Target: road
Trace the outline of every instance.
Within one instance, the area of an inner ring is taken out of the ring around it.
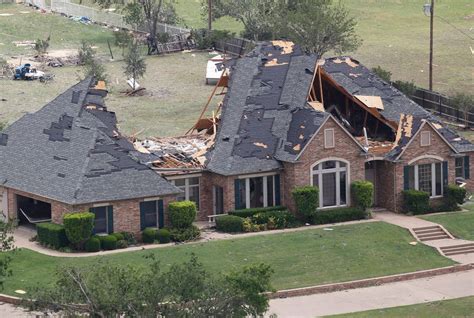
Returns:
[[[474,295],[474,270],[450,274],[377,286],[323,294],[271,300],[269,314],[275,313],[280,318],[284,317],[295,318],[303,318],[346,313],[392,307],[422,303],[447,299],[451,299]]]

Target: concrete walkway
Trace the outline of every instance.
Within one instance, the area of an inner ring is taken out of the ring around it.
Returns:
[[[31,228],[21,226],[15,229],[14,233],[15,245],[18,248],[26,248],[45,255],[57,257],[86,257],[107,255],[128,252],[168,247],[178,245],[177,243],[159,244],[151,244],[128,247],[129,248],[106,251],[102,251],[94,253],[84,253],[86,252],[71,253],[63,252],[51,249],[42,246],[37,242],[29,240],[36,235],[36,231]],[[363,220],[321,225],[312,225],[295,228],[247,233],[231,234],[218,232],[212,229],[206,228],[202,228],[201,237],[199,240],[186,243],[179,243],[179,245],[184,244],[197,244],[220,240],[231,240],[264,235],[272,235],[276,234],[296,232],[314,229],[325,228],[355,224],[361,224],[365,223],[378,222],[378,220],[372,219],[367,220]]]
[[[451,246],[457,246],[467,244],[473,244],[474,242],[472,241],[465,240],[454,238],[445,228],[438,224],[412,216],[402,215],[404,214],[398,214],[391,212],[378,212],[373,214],[374,219],[408,229],[415,239],[422,243],[437,249],[440,254],[462,264],[467,264],[474,263],[474,253],[453,255],[445,255],[441,249]],[[417,228],[433,227],[437,226],[447,233],[447,237],[448,238],[424,241],[419,240],[415,232]]]
[[[275,313],[280,317],[302,318],[309,317],[314,317],[347,313],[376,309],[409,305],[434,301],[458,298],[474,295],[474,271],[468,271],[420,279],[388,284],[379,286],[322,294],[281,299],[275,299],[270,301],[270,308],[268,315]]]

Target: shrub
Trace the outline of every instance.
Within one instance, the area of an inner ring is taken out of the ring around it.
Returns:
[[[117,241],[124,240],[125,238],[123,234],[121,233],[115,232],[117,233],[113,233],[110,235],[114,236],[117,240]]]
[[[216,228],[217,230],[222,232],[233,233],[242,232],[243,230],[243,219],[240,217],[233,215],[224,215],[216,217]]]
[[[182,229],[190,227],[195,219],[196,215],[196,204],[191,201],[180,201],[178,202],[171,202],[169,205],[169,212],[170,222],[173,228],[178,228]]]
[[[170,230],[170,237],[172,241],[178,242],[182,242],[191,241],[196,239],[200,237],[200,229],[193,225],[189,227],[184,229],[175,228]]]
[[[101,242],[99,238],[94,236],[94,237],[89,238],[85,243],[84,246],[86,251],[89,252],[96,252],[100,251],[101,247]]]
[[[51,223],[41,223],[36,225],[37,231],[37,237],[39,242],[44,245],[57,249],[67,246],[69,242],[67,238],[64,226],[59,224]]]
[[[134,233],[126,232],[121,232],[121,233],[129,246],[137,244],[137,240]]]
[[[274,207],[254,208],[246,209],[242,209],[228,212],[231,216],[232,215],[238,216],[243,218],[250,217],[258,213],[270,211],[279,211],[286,210],[286,207],[280,206],[274,206]]]
[[[115,236],[111,235],[108,235],[104,236],[100,236],[100,240],[102,249],[107,250],[115,250],[117,247],[117,240]]]
[[[292,213],[287,210],[282,210],[278,211],[269,211],[255,214],[251,218],[252,222],[256,224],[267,224],[268,229],[280,229],[288,227],[295,223],[296,219]]]
[[[83,243],[91,237],[94,226],[94,222],[95,216],[93,213],[85,212],[80,213],[67,213],[64,217],[63,221],[65,229],[68,240],[78,248],[82,248]]]
[[[297,212],[307,220],[311,218],[311,217],[316,211],[319,205],[319,190],[317,187],[309,186],[302,187],[298,187],[293,189],[292,193],[296,206]]]
[[[320,210],[315,213],[312,217],[312,224],[324,224],[342,222],[354,220],[358,220],[366,218],[368,216],[367,212],[357,207],[349,207],[345,208],[339,208],[327,210]]]
[[[404,94],[410,98],[414,95],[417,89],[417,88],[413,81],[407,82],[409,81],[404,81],[398,80],[393,82],[393,85]]]
[[[352,183],[351,186],[352,193],[355,206],[356,206],[365,211],[368,208],[372,206],[373,202],[373,197],[374,187],[372,183],[368,181],[360,180]]]
[[[406,190],[402,192],[403,197],[404,211],[407,212],[411,212],[414,214],[421,214],[426,213],[430,210],[429,205],[429,194],[426,192],[415,190]]]
[[[372,72],[373,72],[380,78],[388,83],[390,83],[392,74],[390,71],[384,69],[380,66],[378,66],[373,68],[372,67]]]
[[[236,35],[226,30],[213,30],[210,32],[206,29],[197,29],[191,31],[191,37],[195,40],[197,48],[201,50],[210,49],[215,46],[217,42],[234,37]]]
[[[170,235],[170,231],[167,229],[159,229],[157,232],[156,237],[160,243],[161,244],[169,243],[171,240]]]
[[[459,205],[463,204],[467,194],[466,188],[462,188],[456,185],[448,185],[446,189],[445,190],[445,197],[446,205],[449,210],[453,210],[457,209],[458,205]]]
[[[142,239],[143,243],[149,244],[154,243],[155,240],[157,235],[157,229],[153,228],[147,228],[143,230],[142,235]]]
[[[120,249],[127,248],[128,246],[128,242],[125,240],[118,240],[117,243],[117,248]]]

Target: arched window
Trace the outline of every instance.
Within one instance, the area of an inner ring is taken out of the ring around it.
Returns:
[[[318,163],[313,166],[311,171],[312,175],[312,185],[319,188],[319,208],[328,207],[346,206],[348,204],[349,196],[348,178],[349,164],[339,160],[328,160]]]

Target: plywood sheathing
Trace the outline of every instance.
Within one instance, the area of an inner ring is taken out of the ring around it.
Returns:
[[[344,63],[348,64],[349,66],[353,67],[353,68],[358,66],[358,64],[357,62],[353,60],[348,57],[343,60],[339,58],[334,59],[333,62],[337,64]]]
[[[95,85],[94,89],[102,90],[106,90],[106,88],[105,81],[98,81],[96,87]]]
[[[323,103],[316,101],[312,101],[314,102],[308,102],[309,105],[314,109],[318,111],[324,112],[325,110],[323,104]]]
[[[397,132],[396,137],[393,148],[399,145],[402,140],[403,139],[412,137],[413,120],[413,116],[409,115],[401,114]]]
[[[289,64],[287,62],[283,63],[278,63],[277,58],[275,58],[265,63],[265,67],[269,67],[283,65]]]
[[[386,154],[392,150],[394,143],[395,142],[385,141],[380,141],[368,139],[368,152],[371,154],[375,155],[379,155],[381,156]],[[365,144],[365,137],[361,136],[362,137],[355,137],[361,144]]]
[[[438,129],[438,130],[443,128],[440,124],[436,123],[432,123],[433,126],[437,129]]]
[[[358,95],[354,95],[356,98],[367,106],[371,108],[375,108],[377,109],[384,110],[384,107],[383,102],[380,96],[374,96]]]
[[[272,43],[274,46],[278,46],[282,48],[283,51],[282,54],[290,54],[294,51],[293,50],[294,43],[290,41],[274,40],[276,41],[272,41]]]

